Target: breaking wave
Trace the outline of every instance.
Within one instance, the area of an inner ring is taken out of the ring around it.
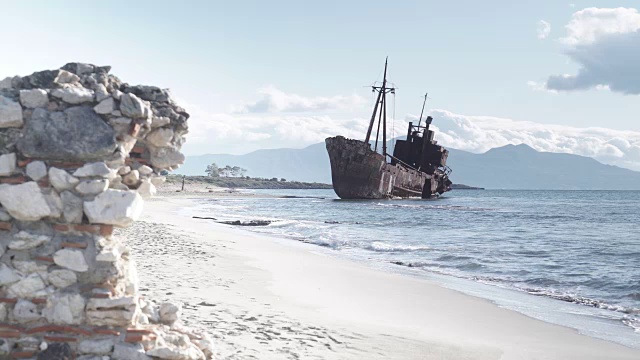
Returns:
[[[441,205],[419,204],[405,204],[383,203],[376,203],[375,205],[379,207],[404,208],[424,209],[443,210],[473,211],[491,211],[496,209],[476,207],[453,205]]]

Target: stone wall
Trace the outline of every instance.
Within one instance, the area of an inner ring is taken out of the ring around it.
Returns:
[[[168,303],[158,304],[139,298],[136,270],[124,241],[112,235],[113,228],[128,226],[142,213],[144,198],[154,195],[156,187],[164,181],[163,172],[177,167],[185,158],[179,151],[186,135],[188,114],[173,101],[168,91],[150,86],[130,86],[109,73],[110,68],[71,62],[57,70],[40,71],[29,76],[8,78],[0,81],[0,274],[0,358],[29,359],[203,359],[212,357],[212,342],[207,335],[186,328],[179,322],[180,306]]]

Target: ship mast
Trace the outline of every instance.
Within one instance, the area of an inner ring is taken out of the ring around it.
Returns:
[[[387,87],[387,78],[388,56],[385,61],[385,65],[382,86],[372,86],[372,90],[378,92],[378,94],[371,118],[365,141],[368,144],[371,138],[371,134],[376,120],[376,115],[378,115],[378,122],[375,146],[375,151],[377,151],[377,146],[380,133],[380,127],[382,126],[383,155],[387,156],[386,121],[386,93],[395,93],[395,88],[391,87],[392,88]],[[378,105],[382,105],[380,110]]]
[[[420,128],[423,115],[424,110],[428,96],[428,93],[427,93],[424,95],[424,99],[422,108],[419,120],[418,128],[419,126]]]

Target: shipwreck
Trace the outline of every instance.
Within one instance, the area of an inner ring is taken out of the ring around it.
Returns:
[[[343,199],[380,199],[398,197],[402,198],[417,197],[427,199],[436,197],[450,190],[452,183],[449,178],[451,170],[446,164],[448,151],[434,140],[434,133],[430,128],[433,118],[429,115],[422,123],[427,96],[425,96],[418,124],[409,123],[405,140],[396,140],[392,155],[387,152],[387,94],[394,95],[396,89],[387,82],[387,72],[388,62],[385,61],[383,81],[372,86],[372,91],[377,92],[377,97],[365,139],[364,141],[349,139],[342,136],[329,137],[325,140],[331,166],[333,187],[337,195]],[[372,147],[371,136],[377,121],[375,141]],[[377,150],[381,139],[381,152]]]

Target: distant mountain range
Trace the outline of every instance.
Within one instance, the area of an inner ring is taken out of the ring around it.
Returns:
[[[603,164],[591,158],[577,155],[558,153],[539,152],[526,145],[509,145],[492,149],[480,155],[460,150],[450,149],[448,164],[453,170],[451,177],[455,183],[494,189],[546,189],[569,190],[640,190],[640,172]],[[246,168],[248,176],[271,178],[275,177],[301,181],[331,183],[331,177],[329,160],[324,143],[318,143],[302,149],[271,149],[259,150],[243,155],[215,154],[188,156],[183,166],[175,172],[187,175],[203,175],[207,165],[214,162],[219,166],[231,165]]]

